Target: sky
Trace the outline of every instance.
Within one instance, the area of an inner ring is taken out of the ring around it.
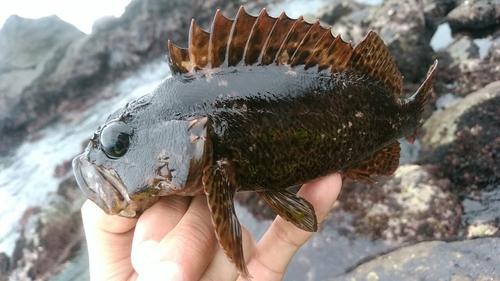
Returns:
[[[130,0],[88,0],[84,1],[66,0],[16,0],[12,1],[6,0],[0,0],[0,29],[5,21],[10,15],[15,14],[25,18],[38,18],[55,14],[65,21],[74,25],[82,31],[88,34],[91,32],[92,23],[101,17],[109,15],[118,17],[124,12],[124,8],[130,3]]]

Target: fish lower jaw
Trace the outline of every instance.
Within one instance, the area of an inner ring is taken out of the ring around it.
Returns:
[[[136,208],[137,208],[130,198],[127,190],[114,170],[106,168],[90,163],[86,158],[84,153],[73,160],[73,168],[76,180],[80,188],[86,196],[103,210],[107,215],[115,215],[123,213],[125,217],[136,217]]]

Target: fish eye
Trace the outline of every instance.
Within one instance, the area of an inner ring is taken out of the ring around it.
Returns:
[[[132,129],[125,123],[121,121],[117,121],[109,124],[104,127],[101,132],[100,137],[101,148],[108,157],[113,158],[118,158],[124,155],[127,151],[129,147],[129,143],[130,135],[132,135]]]

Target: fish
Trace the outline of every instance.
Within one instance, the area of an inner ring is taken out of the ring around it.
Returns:
[[[163,196],[173,195],[190,196],[205,194],[218,243],[244,279],[251,278],[244,261],[241,226],[234,209],[235,192],[256,191],[272,209],[285,220],[306,231],[315,232],[319,228],[314,208],[308,201],[288,190],[336,172],[355,180],[374,183],[372,176],[390,176],[399,166],[400,145],[397,139],[404,138],[413,145],[428,96],[431,92],[437,65],[437,60],[430,67],[424,82],[410,98],[402,99],[402,76],[382,39],[372,30],[356,46],[332,34],[331,27],[325,28],[317,21],[310,23],[299,17],[293,20],[283,12],[279,17],[271,17],[264,8],[257,16],[250,15],[241,7],[234,19],[228,19],[218,10],[215,15],[210,32],[203,30],[192,20],[186,49],[169,42],[167,60],[172,73],[153,91],[115,111],[94,134],[84,152],[73,160],[74,173],[78,184],[87,197],[109,214],[132,218],[138,217]]]

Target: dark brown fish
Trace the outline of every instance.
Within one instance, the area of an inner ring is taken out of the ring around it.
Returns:
[[[78,183],[87,196],[109,214],[136,217],[158,200],[159,196],[176,194],[189,196],[205,193],[218,239],[222,248],[244,277],[249,277],[242,250],[241,228],[234,210],[233,196],[238,191],[255,191],[284,219],[307,231],[317,231],[317,222],[313,207],[310,203],[286,189],[337,172],[356,180],[372,182],[371,175],[389,176],[398,168],[400,153],[398,138],[405,137],[412,144],[427,99],[431,89],[437,63],[431,66],[426,80],[411,98],[401,99],[402,77],[381,38],[372,31],[354,47],[315,22],[311,25],[300,17],[295,21],[283,14],[278,18],[271,18],[264,9],[257,17],[250,16],[241,8],[233,21],[217,12],[210,33],[203,31],[192,21],[188,49],[180,48],[169,42],[169,64],[174,76],[165,80],[156,90],[113,113],[102,128],[98,129],[84,153],[74,159],[73,164]]]

